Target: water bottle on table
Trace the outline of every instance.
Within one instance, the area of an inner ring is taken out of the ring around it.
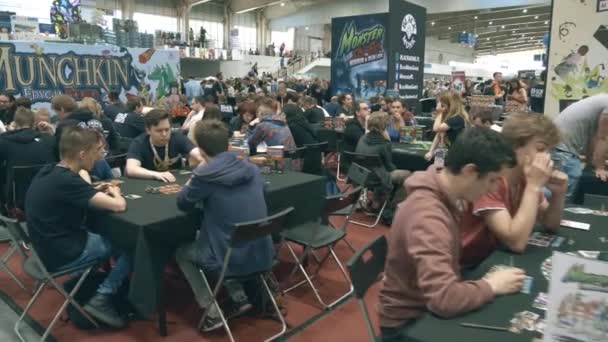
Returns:
[[[444,167],[445,159],[447,155],[447,148],[443,141],[443,136],[441,136],[439,142],[434,153],[434,165],[438,168],[442,168]]]

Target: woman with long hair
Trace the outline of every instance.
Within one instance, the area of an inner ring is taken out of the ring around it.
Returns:
[[[238,107],[238,115],[232,118],[230,122],[230,128],[232,132],[238,132],[241,134],[246,134],[249,129],[249,125],[256,117],[256,104],[252,101],[245,101],[240,103]]]
[[[513,79],[509,81],[508,85],[507,100],[515,101],[522,105],[528,105],[528,98],[526,88],[519,79]]]
[[[436,116],[433,128],[435,135],[432,145],[429,151],[425,156],[426,161],[433,158],[435,149],[441,140],[448,148],[455,141],[457,137],[463,130],[471,125],[471,120],[465,108],[463,99],[459,93],[452,91],[446,91],[440,95],[437,99]]]
[[[338,112],[338,116],[353,116],[354,114],[353,103],[353,98],[351,94],[343,94],[339,96],[338,97],[338,105],[339,103]]]

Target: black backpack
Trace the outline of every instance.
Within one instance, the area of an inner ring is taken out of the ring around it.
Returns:
[[[92,271],[85,280],[78,291],[75,296],[76,302],[83,306],[87,303],[87,301],[95,295],[98,287],[104,280],[107,276],[107,272],[94,272]],[[113,303],[118,312],[123,316],[129,318],[134,316],[135,311],[128,299],[129,282],[127,278],[113,296]],[[66,311],[70,321],[78,328],[84,330],[90,330],[95,328],[93,324],[86,318],[71,304],[69,304]],[[66,281],[63,285],[65,291],[69,293],[74,287],[80,277],[74,277]],[[103,326],[102,322],[98,322],[99,326]]]

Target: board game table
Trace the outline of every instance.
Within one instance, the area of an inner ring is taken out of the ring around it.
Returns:
[[[200,213],[187,214],[179,210],[176,202],[177,194],[148,193],[145,188],[163,186],[160,181],[125,178],[121,188],[123,195],[127,197],[127,212],[101,215],[94,229],[122,249],[132,251],[134,262],[129,292],[129,299],[141,316],[148,317],[159,308],[160,335],[166,335],[166,325],[164,307],[162,299],[162,276],[165,267],[175,253],[178,246],[193,240],[201,222]],[[319,216],[325,193],[325,178],[297,172],[284,172],[286,173],[264,175],[266,199],[269,215],[292,205],[295,209],[287,225],[299,224],[315,219]],[[191,175],[176,170],[175,174],[178,184],[185,184]],[[136,195],[142,198],[130,199],[128,195]],[[235,203],[235,211],[241,205],[248,205]]]
[[[539,314],[541,318],[545,317],[544,312],[531,306],[539,292],[548,292],[548,280],[541,274],[541,264],[555,251],[567,252],[581,250],[608,250],[608,244],[600,242],[600,237],[608,237],[608,217],[589,215],[582,215],[565,212],[564,219],[592,224],[589,231],[560,227],[556,235],[564,237],[565,241],[558,248],[550,247],[545,248],[529,245],[524,254],[520,255],[504,251],[496,251],[474,270],[463,271],[464,279],[479,279],[494,265],[509,265],[512,256],[514,266],[524,269],[528,275],[534,278],[530,294],[517,293],[513,295],[499,296],[492,302],[478,310],[453,319],[442,319],[429,313],[411,326],[407,333],[411,341],[453,341],[530,342],[535,337],[543,337],[540,333],[523,330],[520,334],[474,328],[462,327],[460,323],[470,323],[504,327],[509,327],[509,322],[516,313],[527,310]],[[594,209],[599,209],[603,201],[595,200],[588,200],[584,206]]]
[[[399,142],[397,143],[392,143],[392,154],[393,164],[399,169],[413,171],[421,171],[425,170],[432,164],[423,157],[428,152],[428,148],[423,148],[422,146],[408,143],[403,143]]]

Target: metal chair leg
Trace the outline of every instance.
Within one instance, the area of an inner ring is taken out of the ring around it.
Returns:
[[[380,221],[380,220],[385,209],[388,203],[388,198],[384,203],[376,217],[376,219],[374,223],[370,225],[371,224],[364,223],[359,221],[349,220],[349,222],[354,224],[357,225],[363,226],[369,228],[373,228],[377,226]]]
[[[75,301],[74,296],[80,288],[90,273],[93,267],[88,267],[85,271],[81,276],[75,286],[69,294],[53,279],[48,279],[51,284],[66,300],[60,309],[59,314],[64,310],[68,303],[72,304],[79,312],[97,328],[99,328],[99,324],[86,312],[80,304]],[[51,323],[50,328],[54,324],[59,315],[57,315]]]
[[[5,253],[0,261],[0,268],[4,270],[18,285],[18,286],[27,291],[27,289],[25,286],[8,266],[7,262],[13,255],[17,249],[16,245],[11,241],[9,250]]]
[[[235,342],[234,338],[228,324],[226,319],[218,302],[217,303],[216,295],[210,285],[202,269],[198,269],[201,274],[208,291],[212,297],[212,302],[204,310],[203,315],[200,320],[198,325],[198,329],[201,330],[205,319],[207,316],[212,306],[215,305],[225,330],[231,342]],[[219,288],[223,279],[220,279],[216,288]]]
[[[266,280],[262,274],[261,273],[260,278],[269,297],[277,314],[282,326],[282,330],[280,332],[265,340],[265,342],[272,341],[284,335],[287,330],[287,324],[277,304]]]
[[[323,301],[318,292],[318,291],[312,282],[311,278],[306,271],[300,262],[297,256],[289,244],[287,244],[288,248],[288,249],[296,262],[298,267],[306,279],[305,279],[312,289],[317,299],[324,309],[329,309],[329,306]],[[284,291],[286,292],[294,288],[294,287],[291,288]]]
[[[336,176],[337,180],[344,182],[348,179],[347,178],[343,178],[339,177],[341,176],[340,168],[341,169],[340,163],[341,161],[341,155],[338,151],[337,153],[337,164],[338,162],[337,172]]]
[[[14,325],[14,329],[13,329],[15,333],[22,342],[26,342],[22,335],[20,334],[19,329],[20,324],[30,309],[36,301],[38,297],[44,288],[45,288],[47,284],[48,283],[43,281],[39,285],[33,296],[30,300],[17,320]]]

